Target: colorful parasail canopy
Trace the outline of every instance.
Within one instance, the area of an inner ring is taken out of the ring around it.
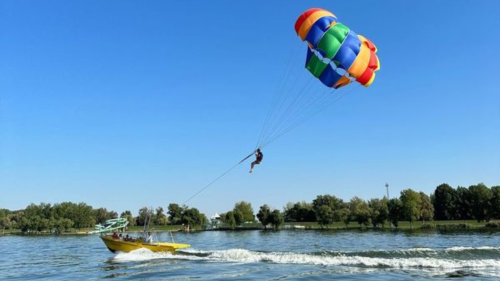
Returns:
[[[318,8],[312,8],[303,13],[297,20],[295,24],[295,30],[300,39],[308,43],[306,62],[306,68],[325,85],[337,89],[356,81],[367,88],[375,80],[375,72],[380,69],[380,63],[376,54],[378,49],[369,39],[357,34],[344,24],[340,23],[334,14],[326,10]]]

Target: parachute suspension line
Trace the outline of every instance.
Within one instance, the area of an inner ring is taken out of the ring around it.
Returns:
[[[350,93],[357,89],[360,85],[352,87],[348,91],[344,91],[340,94],[331,94],[334,92],[339,92],[344,88],[330,92],[328,96],[331,97],[336,97],[332,99],[326,99],[327,102],[323,103],[322,102],[322,106],[314,110],[310,110],[307,115],[303,116],[303,118],[297,120],[289,126],[281,131],[276,135],[265,143],[262,144],[261,147],[262,148],[270,144],[288,133],[294,129],[299,125],[315,116]]]
[[[314,108],[314,106],[320,104],[318,101],[323,100],[325,100],[325,96],[328,97],[327,95],[324,95],[332,90],[328,89],[325,91],[323,91],[322,95],[318,96],[315,96],[314,99],[311,99],[304,103],[304,105],[298,110],[296,115],[291,117],[292,118],[288,118],[286,123],[277,130],[272,133],[266,140],[266,144],[272,140],[277,136],[281,135],[281,133],[294,124],[295,124],[300,117],[307,114],[310,110]],[[328,95],[332,95],[331,93]]]
[[[353,92],[358,89],[361,85],[362,84],[357,84],[359,85],[353,86],[347,91],[343,91],[341,94],[337,95],[335,99],[330,101],[329,103],[325,104],[320,108],[319,109],[318,113],[321,112],[329,107],[333,104],[335,103],[349,94]]]
[[[263,131],[259,140],[259,144],[265,142],[286,122],[290,115],[296,113],[298,108],[300,110],[300,101],[309,96],[309,92],[313,89],[313,85],[314,77],[307,75],[307,83],[302,83],[300,76],[305,77],[302,67],[295,67],[297,75],[292,76],[293,82],[286,81],[282,88],[287,90],[280,93],[282,95],[276,95],[278,105],[274,107],[270,114],[270,117],[265,127],[263,127]],[[300,90],[296,90],[297,84],[304,84]],[[287,85],[289,89],[285,89]]]
[[[272,107],[270,109],[266,123],[263,127],[261,132],[261,136],[259,140],[259,145],[265,137],[272,131],[276,124],[276,121],[282,111],[284,106],[290,98],[289,92],[286,87],[290,87],[289,78],[293,71],[289,71],[287,76],[284,80],[278,92],[275,93]],[[292,87],[296,87],[297,82],[296,78]],[[290,69],[295,69],[290,67],[291,63],[289,66]],[[295,50],[298,51],[299,49]]]
[[[314,111],[320,102],[319,101],[325,100],[325,96],[327,98],[329,94],[331,97],[330,89],[323,92],[323,96],[316,96],[314,100],[310,101],[304,105],[300,112],[291,118],[281,127],[277,130],[273,132],[273,133],[266,141],[262,146],[266,146],[283,135],[287,132],[295,127],[294,124],[299,124],[307,120],[303,116],[309,115],[309,112]],[[324,95],[324,94],[328,93],[328,95]]]
[[[310,119],[320,113],[324,110],[328,108],[341,99],[351,93],[358,88],[359,88],[360,85],[359,85],[351,87],[348,91],[343,91],[336,95],[331,95],[335,98],[325,101],[325,102],[322,106],[314,110],[309,112],[308,116],[306,116],[301,120],[298,121],[287,129],[287,130],[283,132],[273,140],[271,141],[273,141],[284,135],[294,129],[302,123]]]
[[[283,122],[285,122],[287,117],[290,113],[290,112],[294,113],[293,107],[301,96],[307,96],[307,94],[310,90],[310,86],[312,81],[313,81],[313,77],[311,76],[306,84],[296,93],[286,95],[284,99],[280,102],[280,106],[276,110],[273,117],[269,123],[269,125],[265,133],[263,134],[262,141],[266,141],[269,137],[274,132],[282,126]]]
[[[294,119],[298,113],[299,115],[301,111],[304,110],[304,104],[313,96],[314,96],[311,92],[312,87],[308,87],[312,80],[313,81],[312,75],[309,81],[301,90],[290,103],[289,103],[284,111],[276,114],[279,116],[274,125],[269,131],[263,141],[264,143],[271,139],[275,134],[283,129],[283,128],[288,126],[289,122]]]
[[[282,116],[276,121],[276,126],[274,127],[278,127],[285,121],[286,121],[290,114],[294,113],[294,109],[296,109],[296,104],[301,104],[299,101],[309,96],[309,92],[311,91],[312,87],[310,86],[312,81],[313,81],[313,76],[311,76],[308,80],[307,84],[305,84],[292,101],[285,108],[283,112],[284,113],[278,113]]]
[[[316,104],[316,101],[323,96],[327,92],[331,89],[328,89],[318,96],[318,92],[320,92],[320,89],[314,90],[311,92],[312,87],[306,91],[299,93],[283,115],[277,126],[279,128],[287,127],[290,123],[290,121],[294,120],[298,116],[299,116],[308,110],[312,105]],[[314,79],[311,75],[311,81]]]
[[[339,90],[334,90],[335,94],[329,94],[328,97],[321,102],[319,107],[315,108],[307,113],[307,115],[304,115],[301,119],[297,119],[294,124],[291,125],[279,135],[276,139],[287,133],[297,127],[297,126],[315,116],[335,103],[341,99],[348,94],[352,92],[359,87],[359,85],[351,88],[347,91],[343,88]]]
[[[325,100],[332,96],[331,94],[326,95],[326,93],[332,90],[328,87],[326,91],[322,88],[315,89],[306,84],[297,94],[292,92],[291,96],[296,96],[290,103],[284,101],[282,102],[288,106],[285,111],[276,113],[280,118],[269,131],[266,136],[260,143],[267,143],[277,135],[280,135],[281,131],[286,131],[286,129],[294,124],[296,119],[300,119],[300,116],[305,115],[319,105],[324,103]],[[309,79],[309,83],[314,80],[313,76],[308,75]]]
[[[267,115],[262,127],[255,149],[258,149],[263,134],[267,125],[268,124],[274,110],[272,109],[276,108],[280,99],[278,98],[285,92],[284,90],[286,83],[293,69],[292,67],[292,59],[300,49],[301,44],[297,43],[298,42],[294,37],[293,43],[289,45],[291,46],[288,58],[286,61],[284,69],[279,80],[278,81],[277,86],[276,93],[273,97],[269,107]]]

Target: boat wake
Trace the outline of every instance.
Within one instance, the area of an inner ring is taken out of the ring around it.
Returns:
[[[118,262],[125,262],[144,261],[158,259],[163,259],[168,258],[173,255],[169,252],[153,252],[145,248],[141,248],[142,249],[135,250],[127,253],[121,252],[119,252],[113,257],[113,261]]]
[[[247,263],[266,263],[335,266],[346,266],[368,268],[418,268],[441,269],[488,268],[496,270],[500,269],[500,248],[490,247],[453,247],[445,249],[415,248],[399,250],[359,251],[355,252],[327,251],[301,253],[287,252],[265,252],[242,249],[235,249],[207,251],[194,249],[187,249],[174,253],[155,253],[145,249],[136,250],[129,253],[119,253],[114,257],[114,261],[121,262],[139,261],[157,259],[196,260],[212,262]]]

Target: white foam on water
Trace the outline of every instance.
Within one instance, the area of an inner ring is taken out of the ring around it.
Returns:
[[[455,246],[457,247],[452,247],[444,249],[444,251],[451,252],[458,252],[474,250],[476,248],[471,247],[461,246]]]
[[[405,249],[393,250],[373,250],[361,251],[364,252],[393,252],[397,253],[426,252],[438,252],[440,251],[457,252],[475,250],[495,250],[500,251],[500,247],[483,246],[479,247],[475,247],[455,246],[457,247],[452,247],[443,249],[421,248],[420,247],[414,248]]]
[[[167,252],[153,252],[147,249],[143,248],[126,253],[124,252],[119,252],[114,256],[113,260],[119,262],[120,262],[143,261],[157,259],[167,258],[172,255],[171,253]]]
[[[456,251],[456,252],[474,250],[500,250],[500,248],[496,247],[485,246],[479,247],[469,247],[461,246],[457,246],[455,247],[451,247],[444,250],[447,251]]]
[[[461,260],[455,259],[442,259],[426,257],[404,258],[382,258],[355,256],[325,256],[300,253],[269,253],[255,252],[242,249],[231,249],[227,250],[215,251],[207,257],[210,260],[224,262],[252,263],[263,262],[267,262],[289,264],[305,264],[329,266],[352,266],[375,267],[404,268],[430,268],[449,269],[472,268],[491,268],[500,269],[500,260],[494,259]]]
[[[221,250],[213,251],[208,257],[208,258],[221,261],[238,262],[248,263],[257,262],[261,261],[264,253],[255,252],[243,249],[230,249],[228,250]]]
[[[457,247],[452,247],[443,249],[421,248],[414,248],[394,250],[372,250],[362,251],[359,253],[367,253],[371,252],[376,253],[381,253],[385,252],[390,253],[425,253],[436,252],[434,253],[443,252],[458,252],[476,250],[491,250],[500,251],[500,247],[483,246],[479,247],[473,247],[455,246]],[[345,252],[348,253],[357,253],[355,252]]]
[[[195,254],[201,254],[205,253],[207,254],[210,252],[199,251],[194,249],[189,251],[184,250],[181,252],[177,252],[173,254],[169,252],[154,252],[144,248],[142,248],[127,253],[121,252],[117,253],[114,257],[113,260],[117,262],[125,262],[144,261],[160,259],[172,259],[195,260],[206,260],[206,257],[201,257],[194,255],[190,255],[182,254],[182,252],[190,253]]]
[[[409,253],[428,252],[437,252],[437,250],[436,249],[428,248],[408,248],[410,249],[389,250],[385,249],[375,250],[355,251],[349,252],[343,252],[345,253],[357,253],[355,252],[362,253]],[[334,253],[339,253],[341,254],[342,252],[336,252]]]
[[[120,262],[143,261],[158,259],[204,260],[214,262],[252,263],[267,262],[281,264],[296,264],[330,266],[347,266],[376,267],[399,268],[407,269],[416,268],[423,268],[444,270],[470,268],[488,268],[496,270],[500,270],[500,259],[476,259],[472,260],[454,259],[443,259],[431,257],[385,258],[357,256],[346,256],[341,253],[336,256],[321,255],[306,253],[278,252],[259,252],[242,249],[235,249],[206,251],[194,249],[186,249],[174,254],[167,252],[158,253],[145,249],[139,249],[128,253],[118,253],[114,258],[115,261]],[[468,247],[451,247],[443,251],[464,251],[477,249],[488,250],[499,250],[500,248],[488,247],[480,247],[476,248]],[[429,248],[414,248],[405,250],[396,250],[403,252],[422,252],[437,251]]]
[[[411,249],[403,250],[399,250],[397,251],[408,252],[432,252],[436,251],[435,249],[427,248],[409,248]]]
[[[177,253],[181,253],[198,254],[208,254],[212,252],[213,251],[208,251],[200,250],[193,248],[187,248],[185,249],[177,250],[176,254]]]

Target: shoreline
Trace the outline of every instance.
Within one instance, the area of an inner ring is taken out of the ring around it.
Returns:
[[[392,227],[388,226],[376,228],[372,226],[366,227],[364,226],[354,225],[347,227],[343,224],[337,223],[323,227],[316,223],[288,223],[281,226],[279,230],[275,230],[270,227],[266,229],[260,224],[254,224],[246,226],[240,226],[232,228],[227,226],[220,226],[215,228],[205,229],[198,228],[187,231],[180,228],[169,226],[156,226],[150,231],[155,233],[168,232],[190,232],[213,231],[343,231],[361,231],[365,232],[369,231],[382,232],[455,232],[453,231],[467,232],[500,231],[500,222],[496,221],[484,222],[480,223],[467,221],[466,222],[450,221],[440,221],[436,222],[428,222],[424,223],[420,222],[414,224],[412,229],[408,222],[400,222],[398,227]],[[5,236],[69,236],[96,235],[88,233],[94,229],[88,228],[84,230],[72,231],[60,233],[49,232],[31,233],[24,233],[20,230],[10,231],[6,230],[0,233],[0,237]],[[130,229],[120,233],[137,233],[142,231],[142,227],[135,226]]]

